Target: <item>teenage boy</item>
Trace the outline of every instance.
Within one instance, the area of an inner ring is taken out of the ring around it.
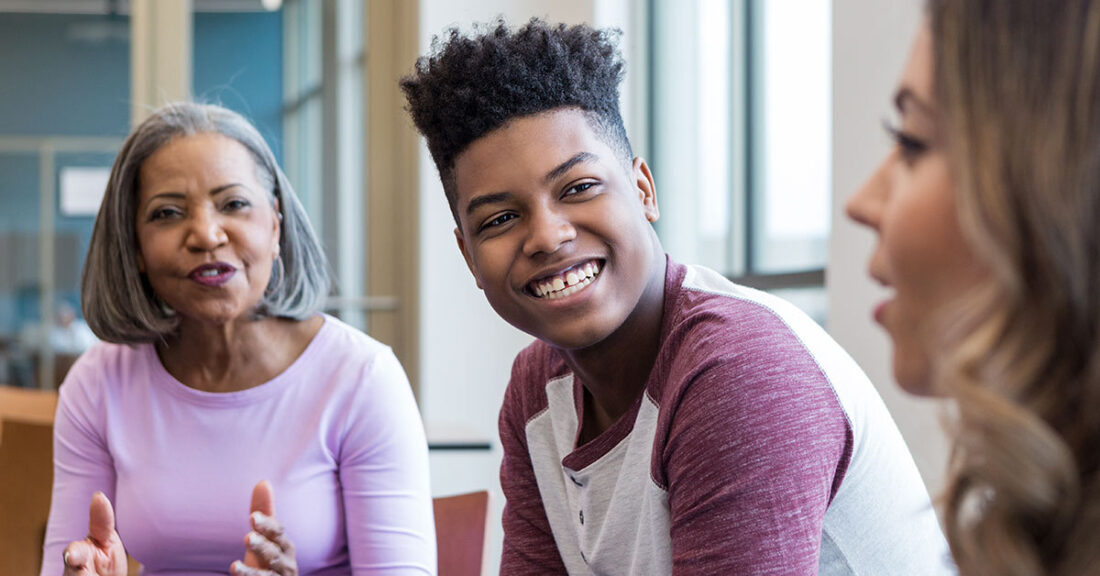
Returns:
[[[500,476],[505,497],[502,574],[950,574],[945,545],[926,491],[901,436],[869,381],[854,363],[818,326],[785,301],[732,283],[707,268],[681,265],[666,257],[652,225],[660,216],[653,177],[644,159],[633,157],[618,109],[618,88],[624,69],[613,34],[583,26],[554,26],[535,19],[516,31],[501,22],[467,36],[453,29],[402,83],[414,123],[425,136],[455,219],[457,245],[491,306],[505,320],[538,339],[516,357],[499,421],[504,457]]]

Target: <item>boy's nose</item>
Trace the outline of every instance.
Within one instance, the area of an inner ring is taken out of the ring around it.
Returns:
[[[576,238],[576,230],[568,218],[554,210],[542,210],[533,213],[529,216],[528,233],[524,246],[525,252],[529,255],[534,255],[540,253],[554,253],[564,244]]]

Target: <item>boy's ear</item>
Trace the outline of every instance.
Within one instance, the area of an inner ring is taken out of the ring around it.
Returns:
[[[466,248],[464,238],[460,230],[457,226],[454,230],[454,232],[459,249],[463,256],[468,268],[475,279],[476,284],[479,289],[483,289],[479,277],[475,270],[470,256]]]
[[[632,171],[639,197],[643,205],[644,214],[648,222],[653,223],[659,219],[659,209],[656,194],[655,185],[652,174],[647,164],[644,159],[640,157],[636,157],[633,162]]]

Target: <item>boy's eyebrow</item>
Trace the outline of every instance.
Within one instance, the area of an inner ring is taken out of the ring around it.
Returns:
[[[593,162],[598,160],[598,157],[590,152],[582,151],[562,163],[547,173],[544,177],[544,182],[548,183],[556,179],[561,176],[574,166],[583,162]]]
[[[497,193],[487,194],[476,197],[470,201],[466,209],[466,215],[470,215],[479,208],[484,205],[505,201],[512,197],[511,192],[501,192]]]

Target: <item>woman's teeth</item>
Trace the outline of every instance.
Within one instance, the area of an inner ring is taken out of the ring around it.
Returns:
[[[533,286],[532,290],[539,298],[554,299],[564,297],[572,294],[582,289],[592,282],[601,271],[597,262],[590,262],[547,280],[542,281]]]

